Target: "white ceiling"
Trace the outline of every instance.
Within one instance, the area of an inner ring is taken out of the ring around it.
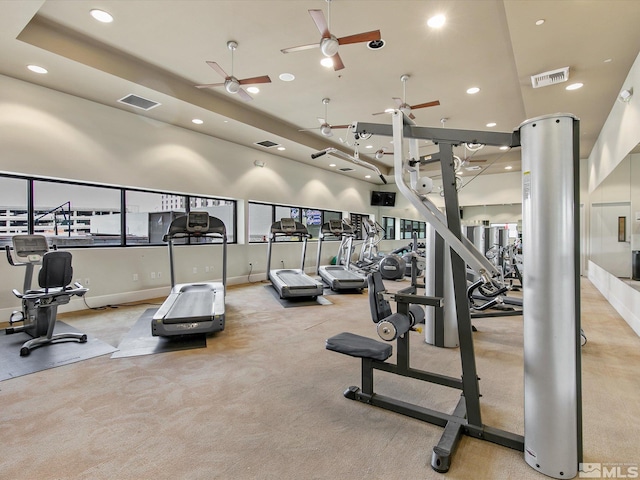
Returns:
[[[368,49],[364,43],[341,46],[339,51],[346,68],[336,71],[321,66],[319,49],[282,54],[282,48],[318,42],[321,37],[307,10],[327,10],[326,0],[92,0],[5,0],[0,3],[0,73],[108,105],[262,150],[255,142],[270,140],[287,148],[273,154],[328,169],[330,161],[343,168],[348,162],[334,157],[311,160],[310,154],[331,145],[353,154],[352,148],[339,142],[347,130],[334,130],[333,138],[322,137],[318,130],[300,133],[301,128],[318,127],[317,117],[324,117],[323,98],[330,98],[327,120],[335,125],[357,122],[391,123],[387,115],[371,116],[395,105],[391,97],[403,97],[401,74],[409,74],[406,101],[412,105],[439,99],[440,106],[414,110],[418,126],[441,126],[464,129],[488,130],[487,122],[496,122],[492,130],[510,132],[528,118],[559,112],[572,113],[581,119],[581,157],[587,157],[640,49],[640,0],[332,0],[329,30],[338,37],[379,29],[386,46],[378,50]],[[273,83],[263,85],[248,103],[220,88],[201,90],[193,86],[223,80],[204,62],[215,61],[231,74],[231,53],[226,46],[229,40],[238,41],[233,74],[240,79],[268,74]],[[500,173],[508,163],[519,170],[519,151],[501,152],[487,148],[472,155],[486,173]],[[530,75],[570,66],[569,82],[536,89],[531,86]],[[116,102],[130,92],[162,103],[147,113]],[[390,138],[376,137],[360,144],[360,154],[364,158],[382,146],[390,150]],[[91,8],[101,8],[115,16],[113,24],[99,24],[88,14]],[[437,31],[426,26],[427,18],[439,12],[447,16],[446,25]],[[50,72],[39,76],[25,69],[27,64],[40,64]],[[377,163],[385,175],[391,172],[392,155]],[[350,164],[356,170],[348,175],[362,179],[369,171]],[[286,71],[297,76],[294,82],[283,82],[277,77]],[[582,90],[565,91],[566,84],[584,82]],[[464,93],[471,85],[482,88],[476,96]],[[197,117],[206,123],[197,127],[190,120]],[[461,157],[472,156],[461,148],[456,151]],[[434,151],[425,142],[422,154]],[[379,183],[374,174],[370,182]]]

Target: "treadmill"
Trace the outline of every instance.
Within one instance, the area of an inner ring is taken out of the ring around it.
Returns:
[[[314,298],[323,294],[323,285],[311,277],[304,273],[304,266],[307,243],[307,239],[311,237],[305,225],[290,218],[282,218],[281,220],[273,223],[270,228],[267,257],[267,278],[279,294],[281,299],[296,297],[309,297]],[[302,239],[302,248],[301,265],[299,269],[277,269],[271,270],[272,246],[278,237],[283,237],[290,236]]]
[[[357,291],[362,292],[363,288],[367,288],[367,277],[354,272],[350,268],[350,259],[352,247],[352,243],[355,233],[352,226],[341,219],[335,219],[325,223],[322,225],[319,238],[316,263],[317,269],[317,273],[328,286],[334,291]],[[321,252],[323,241],[328,235],[340,240],[340,247],[339,252],[336,258],[336,265],[320,266]]]
[[[220,219],[211,216],[206,212],[189,212],[188,214],[177,218],[172,221],[163,240],[168,242],[171,279],[171,292],[162,305],[154,315],[151,324],[153,336],[165,337],[196,334],[206,334],[224,330],[225,322],[225,296],[227,252],[227,241],[225,225]],[[175,284],[174,273],[174,255],[173,248],[174,240],[179,239],[204,238],[206,237],[222,239],[223,251],[222,282],[191,283]]]

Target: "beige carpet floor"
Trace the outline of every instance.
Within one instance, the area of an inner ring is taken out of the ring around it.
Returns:
[[[447,475],[438,474],[430,468],[430,455],[442,432],[441,428],[344,398],[341,393],[350,385],[360,385],[360,360],[324,350],[325,338],[346,330],[377,339],[369,314],[367,295],[331,295],[332,305],[283,309],[261,283],[229,288],[227,299],[227,329],[208,338],[208,348],[136,357],[112,359],[108,355],[0,382],[1,479],[299,479],[546,479],[525,464],[522,453],[464,436]],[[582,281],[583,325],[589,340],[583,351],[584,461],[640,464],[638,425],[640,414],[640,340],[587,280]],[[484,424],[523,434],[522,389],[522,317],[474,320],[479,331],[474,334]],[[61,316],[67,323],[116,347],[149,304],[97,311],[87,311]],[[376,391],[440,410],[453,411],[459,392],[381,373],[377,376]],[[459,377],[460,371],[458,349],[439,349],[426,345],[421,334],[413,333],[412,366]]]

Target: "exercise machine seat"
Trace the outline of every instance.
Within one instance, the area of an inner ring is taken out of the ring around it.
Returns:
[[[343,332],[332,337],[326,340],[326,349],[351,356],[361,358],[370,358],[376,360],[384,361],[392,355],[392,345],[387,343],[383,343],[373,339],[347,332]]]

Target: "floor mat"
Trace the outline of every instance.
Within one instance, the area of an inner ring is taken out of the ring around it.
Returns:
[[[202,348],[206,348],[206,335],[204,334],[170,337],[154,337],[151,333],[151,322],[157,308],[146,309],[117,347],[118,351],[112,354],[111,358],[120,358],[156,354],[189,349]]]
[[[32,337],[23,332],[9,335],[0,332],[0,381],[44,370],[85,360],[114,352],[116,348],[89,335],[87,343],[81,343],[74,341],[65,341],[46,346],[42,346],[33,350],[29,356],[21,357],[19,352],[22,344]],[[54,333],[75,332],[79,330],[59,320],[55,327]]]
[[[298,307],[310,306],[325,305],[332,305],[333,303],[327,299],[322,296],[319,296],[314,299],[307,297],[293,297],[284,299],[280,298],[280,297],[276,289],[271,285],[266,285],[265,287],[281,305],[281,306],[285,308]]]

